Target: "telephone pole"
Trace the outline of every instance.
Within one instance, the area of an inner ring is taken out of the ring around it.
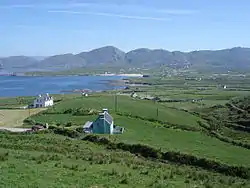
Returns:
[[[159,112],[159,110],[157,106],[156,117],[157,115],[156,119],[158,120]]]
[[[117,105],[118,107],[117,100],[117,92],[115,95],[115,112],[117,112]]]

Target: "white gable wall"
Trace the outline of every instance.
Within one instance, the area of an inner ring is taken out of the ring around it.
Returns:
[[[54,102],[53,104],[53,98],[51,97],[45,96],[41,96],[35,99],[33,104],[34,106],[34,108],[42,108],[46,107],[53,106]]]
[[[53,106],[53,100],[47,100],[49,101],[45,101],[45,107],[52,106]]]

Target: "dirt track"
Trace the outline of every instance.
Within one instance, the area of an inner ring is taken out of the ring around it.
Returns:
[[[32,129],[24,128],[14,128],[0,127],[0,131],[4,131],[17,132],[17,133],[20,132],[25,132],[30,130]]]

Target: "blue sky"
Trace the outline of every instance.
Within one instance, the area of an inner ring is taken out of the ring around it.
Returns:
[[[98,0],[0,0],[0,56],[20,55],[43,56],[65,53],[77,53],[108,45],[114,45],[122,50],[127,51],[137,48],[160,48],[171,50],[190,51],[204,49],[216,49],[229,48],[239,46],[250,47],[250,0],[209,0],[211,1],[196,0]]]

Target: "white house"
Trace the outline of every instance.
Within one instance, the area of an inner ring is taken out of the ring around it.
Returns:
[[[53,98],[54,97],[49,96],[48,92],[46,95],[40,95],[35,99],[33,104],[34,108],[42,108],[46,107],[53,106],[54,103]]]

